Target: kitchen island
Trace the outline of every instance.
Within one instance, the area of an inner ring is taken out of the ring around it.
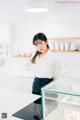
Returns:
[[[10,90],[4,89],[0,89],[0,119],[1,117],[1,113],[5,113],[3,114],[7,113],[7,119],[5,120],[20,120],[18,119],[23,120],[19,118],[21,117],[18,117],[18,118],[13,115],[14,114],[25,107],[27,108],[27,106],[31,104],[33,102],[40,97],[39,95],[35,95],[26,93],[17,92]],[[25,116],[27,117],[25,118],[29,117],[31,116]],[[26,115],[27,115],[27,111],[26,110]],[[23,117],[24,119],[24,114]],[[33,114],[32,112],[31,114]]]
[[[4,64],[0,65],[0,88],[5,89],[5,88],[7,89],[11,89],[16,91],[25,92],[31,93],[32,91],[32,87],[34,76],[32,72],[31,73],[31,68],[30,64],[27,60],[26,58],[18,58],[12,57],[14,58],[9,58],[5,59]]]
[[[41,96],[35,95],[33,95],[32,92],[32,86],[34,77],[33,72],[32,74],[30,67],[31,69],[30,63],[29,65],[27,61],[26,63],[26,59],[18,58],[20,59],[16,58],[9,58],[5,59],[4,63],[0,65],[0,116],[1,118],[1,113],[7,113],[7,116],[9,120],[21,120],[25,117],[29,117],[29,120],[32,114],[33,116],[33,112],[30,112],[29,111],[30,109],[31,111],[33,106],[32,106],[34,101],[38,99]],[[20,114],[22,111],[23,116],[20,116],[19,112],[20,110]],[[24,115],[26,112],[26,116]],[[30,114],[29,116],[28,111]]]

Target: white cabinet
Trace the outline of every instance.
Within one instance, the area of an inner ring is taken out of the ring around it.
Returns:
[[[31,77],[22,76],[16,75],[4,74],[0,74],[0,89],[9,89],[22,92],[26,92],[31,93],[32,92],[32,88],[33,78]]]

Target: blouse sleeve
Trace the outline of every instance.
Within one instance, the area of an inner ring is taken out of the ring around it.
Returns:
[[[57,79],[61,77],[63,68],[61,63],[60,59],[56,59],[54,63],[54,78]]]

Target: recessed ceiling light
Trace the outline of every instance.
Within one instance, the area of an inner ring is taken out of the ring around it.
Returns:
[[[49,10],[46,8],[29,8],[25,10],[28,12],[35,13],[47,12]]]

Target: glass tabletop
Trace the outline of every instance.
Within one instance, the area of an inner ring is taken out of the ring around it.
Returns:
[[[42,91],[46,91],[58,93],[65,94],[69,95],[80,96],[80,78],[72,78],[66,77],[62,77],[62,78],[55,80],[46,86],[42,88]]]

